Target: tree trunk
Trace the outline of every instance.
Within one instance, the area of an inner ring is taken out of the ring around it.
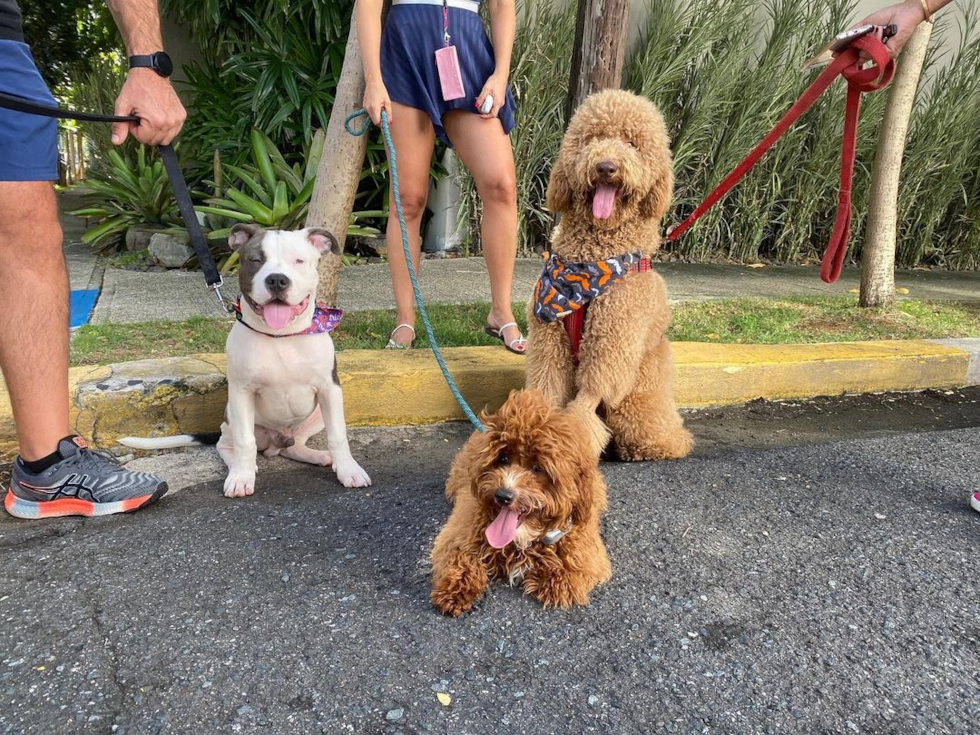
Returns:
[[[570,120],[572,114],[579,104],[592,93],[605,89],[621,87],[631,0],[579,0],[577,11],[575,39],[566,109],[566,120]]]
[[[334,234],[343,248],[368,142],[368,134],[358,137],[351,135],[346,131],[344,122],[347,115],[362,106],[365,85],[362,62],[355,23],[352,19],[341,73],[327,130],[323,154],[319,164],[306,226],[324,228]],[[342,260],[340,256],[326,252],[319,262],[320,280],[317,297],[331,306],[335,306]]]
[[[894,271],[897,234],[897,207],[901,167],[908,127],[925,56],[933,26],[932,22],[923,22],[916,29],[908,41],[898,62],[880,132],[875,158],[866,232],[861,261],[862,273],[859,302],[862,307],[875,307],[893,303],[895,296]]]

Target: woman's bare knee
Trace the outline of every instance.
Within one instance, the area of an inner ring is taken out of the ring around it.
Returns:
[[[516,205],[517,197],[516,181],[512,173],[503,172],[493,176],[482,182],[478,188],[480,196],[484,203],[501,204],[511,206]]]
[[[421,218],[427,202],[427,193],[423,192],[401,191],[401,201],[402,209],[405,219],[409,222],[413,222]],[[392,199],[391,208],[392,213],[394,213],[394,203]]]

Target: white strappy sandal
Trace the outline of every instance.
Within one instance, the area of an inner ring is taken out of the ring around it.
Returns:
[[[486,333],[500,340],[508,351],[521,356],[525,355],[525,338],[519,329],[519,325],[515,322],[509,322],[496,329],[488,324],[485,328]],[[503,336],[503,331],[510,327],[518,327],[518,336],[508,343]],[[520,349],[515,348],[516,344]]]
[[[408,345],[396,343],[393,338],[395,333],[400,329],[405,328],[409,329],[412,334],[412,342],[415,340],[416,333],[413,325],[405,323],[397,325],[392,331],[389,337],[388,343],[386,344],[385,349],[408,349],[411,345],[411,341]]]

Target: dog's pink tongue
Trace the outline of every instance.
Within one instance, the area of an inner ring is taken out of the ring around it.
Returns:
[[[520,515],[518,512],[505,508],[500,511],[496,518],[486,530],[485,535],[491,546],[497,549],[501,549],[511,543],[515,537],[520,520]]]
[[[617,190],[615,187],[608,185],[600,185],[596,191],[593,200],[593,214],[596,219],[607,219],[611,216],[614,207]]]
[[[263,316],[264,320],[269,327],[277,330],[286,326],[292,317],[292,309],[289,305],[279,301],[274,301],[267,304],[263,307]]]

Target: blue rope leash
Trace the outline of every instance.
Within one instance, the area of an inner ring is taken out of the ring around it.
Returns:
[[[396,212],[400,227],[402,244],[416,302],[425,330],[430,347],[440,367],[450,391],[464,413],[477,430],[485,433],[486,429],[467,403],[449,372],[438,346],[421,294],[410,250],[406,224],[401,203],[395,150],[390,133],[387,111],[381,110],[381,126],[384,138],[389,154],[389,166],[392,180]],[[366,110],[360,109],[347,116],[344,123],[347,132],[358,137],[366,133],[371,123]],[[359,117],[365,118],[360,128],[353,128],[351,123]]]

